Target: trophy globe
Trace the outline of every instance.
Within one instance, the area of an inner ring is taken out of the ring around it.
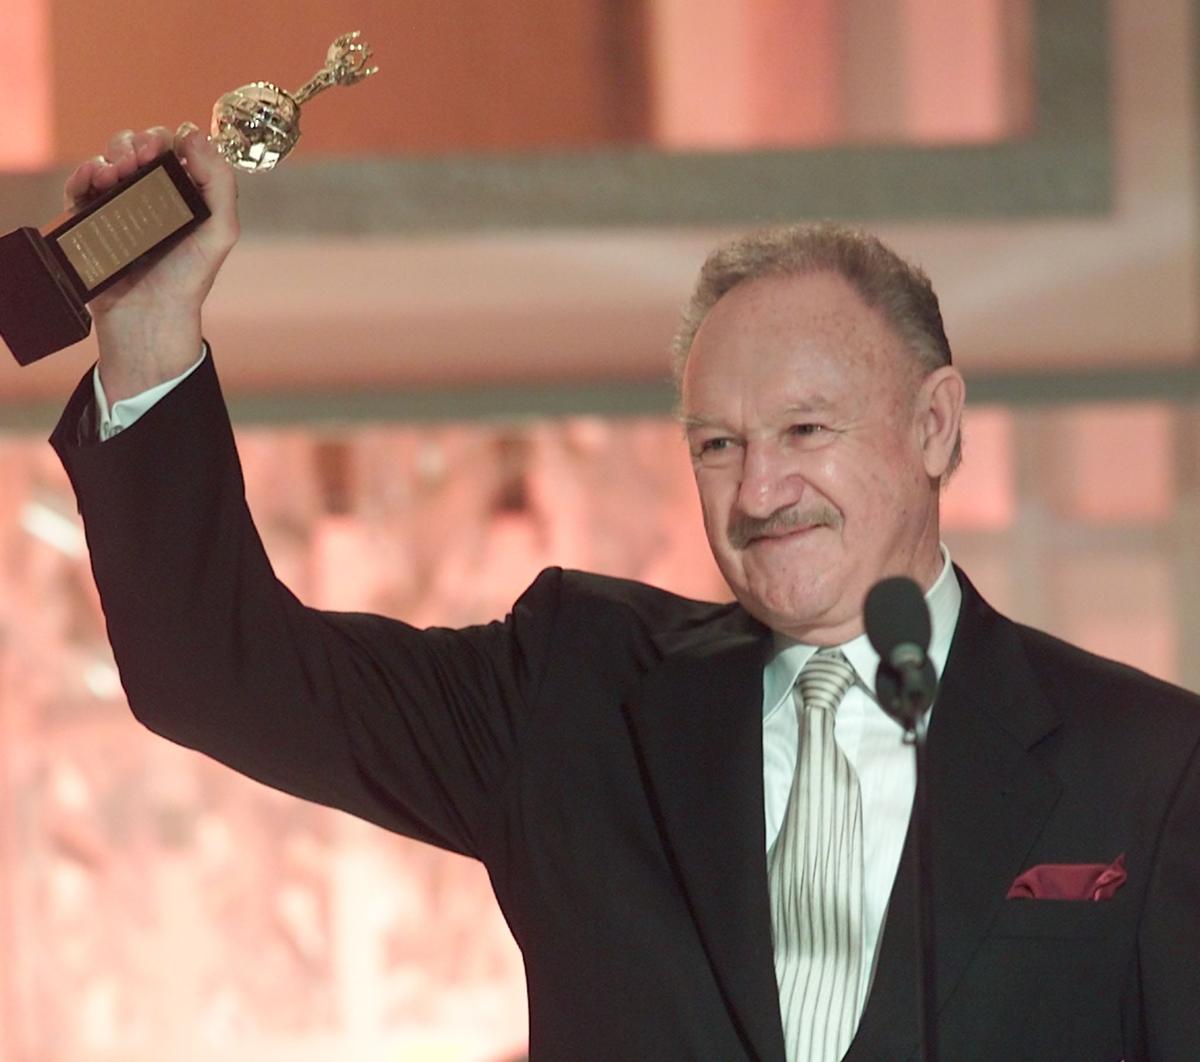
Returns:
[[[213,107],[211,135],[218,152],[230,165],[243,172],[256,173],[268,171],[289,154],[300,137],[300,108],[309,98],[335,85],[353,85],[377,72],[378,68],[368,65],[371,54],[369,46],[359,40],[361,34],[354,32],[338,37],[329,48],[324,66],[296,92],[290,93],[269,82],[255,82],[224,94]]]

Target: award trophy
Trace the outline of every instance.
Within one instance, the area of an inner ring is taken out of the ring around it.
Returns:
[[[25,226],[0,237],[0,333],[20,365],[26,365],[87,337],[92,321],[85,304],[146,260],[178,242],[209,216],[209,210],[172,150],[168,151],[92,201],[41,230]],[[299,137],[300,108],[311,97],[335,85],[351,86],[377,72],[369,63],[371,51],[355,32],[339,37],[329,48],[324,67],[297,91],[289,93],[268,82],[255,82],[223,95],[214,106],[210,136],[223,160],[239,171],[254,173],[269,171],[291,151]]]

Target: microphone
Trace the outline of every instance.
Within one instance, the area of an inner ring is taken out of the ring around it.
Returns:
[[[881,658],[876,677],[876,694],[883,709],[908,731],[914,730],[921,715],[933,702],[937,686],[937,675],[927,653],[931,637],[931,619],[924,597],[916,583],[907,577],[891,577],[876,583],[867,596],[864,606],[864,624],[870,642]]]

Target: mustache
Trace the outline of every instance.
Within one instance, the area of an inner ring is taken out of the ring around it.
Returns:
[[[793,505],[781,508],[763,519],[736,512],[731,519],[728,534],[731,545],[736,549],[744,549],[757,538],[779,536],[804,527],[829,527],[836,530],[842,526],[843,520],[841,513],[829,504],[825,503],[803,507]]]

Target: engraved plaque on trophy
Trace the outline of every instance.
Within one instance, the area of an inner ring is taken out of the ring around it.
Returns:
[[[161,254],[209,217],[209,209],[173,152],[168,151],[67,217],[40,231],[26,226],[0,237],[0,333],[20,365],[28,364],[87,337],[92,320],[85,304],[151,257]],[[330,46],[323,69],[293,94],[267,82],[256,82],[223,95],[213,108],[211,138],[222,158],[237,170],[252,173],[269,171],[291,151],[299,137],[300,106],[316,94],[335,85],[352,85],[375,73],[370,50],[356,32],[341,36]]]

